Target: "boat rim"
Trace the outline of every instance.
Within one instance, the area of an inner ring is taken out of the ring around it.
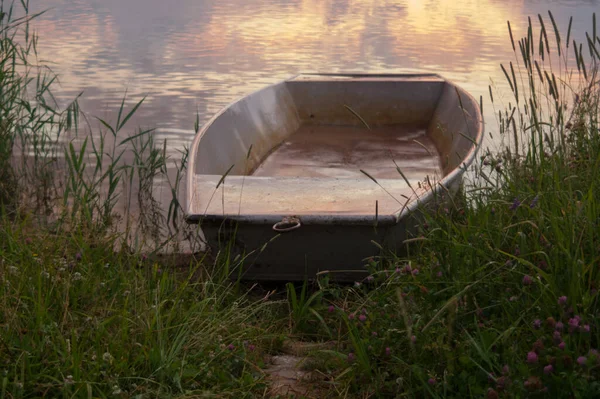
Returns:
[[[236,98],[218,111],[198,130],[192,142],[189,156],[185,218],[188,223],[200,223],[204,221],[220,221],[229,220],[251,224],[273,224],[281,221],[283,215],[190,215],[187,208],[193,195],[194,177],[201,174],[196,174],[194,170],[194,163],[199,143],[205,133],[215,121],[234,105],[247,97],[259,92],[267,87],[277,85],[294,80],[302,76],[351,77],[379,77],[383,78],[400,77],[412,78],[423,77],[436,77],[458,89],[457,96],[463,94],[476,105],[476,99],[467,91],[463,89],[452,80],[446,78],[439,74],[426,72],[420,73],[338,73],[302,72],[285,79],[280,80]],[[440,180],[435,183],[433,188],[426,189],[422,196],[410,197],[402,208],[394,214],[378,215],[377,220],[377,226],[394,225],[417,209],[421,205],[429,202],[433,197],[444,194],[452,183],[461,178],[473,162],[482,144],[484,128],[484,120],[480,102],[478,109],[478,130],[474,139],[472,139],[473,145],[460,164]],[[318,214],[316,215],[302,215],[302,224],[308,225],[313,224],[374,225],[375,215],[329,214]]]

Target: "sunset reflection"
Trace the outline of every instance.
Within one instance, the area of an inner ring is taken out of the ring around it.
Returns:
[[[451,0],[271,0],[267,1],[229,0],[182,0],[170,2],[158,0],[41,0],[35,5],[40,9],[53,8],[33,24],[40,36],[39,50],[41,59],[52,61],[52,68],[59,73],[63,91],[57,96],[65,101],[84,89],[83,108],[91,114],[102,115],[114,113],[126,88],[134,102],[143,94],[149,94],[146,103],[133,123],[158,127],[160,136],[171,139],[170,146],[179,146],[190,142],[196,109],[203,121],[235,98],[301,71],[437,72],[458,82],[475,96],[486,96],[489,81],[504,81],[499,65],[513,57],[505,21],[512,20],[516,36],[525,28],[528,13],[545,12],[524,1],[471,0],[458,2]],[[576,9],[561,3],[553,3],[555,15],[562,21],[575,11],[575,22],[591,13],[595,5],[582,0]],[[581,34],[574,23],[574,35]]]

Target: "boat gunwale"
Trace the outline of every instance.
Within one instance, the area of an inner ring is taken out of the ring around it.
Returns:
[[[212,176],[195,172],[195,162],[200,140],[217,119],[239,102],[267,88],[294,81],[302,76],[346,77],[351,78],[373,78],[403,78],[407,80],[418,78],[435,78],[454,87],[462,100],[462,95],[466,96],[467,100],[472,102],[477,110],[477,132],[470,150],[463,158],[460,164],[439,180],[435,182],[434,187],[424,190],[423,195],[411,195],[402,208],[395,213],[379,215],[351,214],[319,214],[302,216],[302,223],[306,225],[329,225],[333,224],[346,225],[372,225],[376,222],[378,226],[395,225],[408,215],[412,213],[421,205],[427,203],[435,196],[444,194],[455,182],[459,181],[465,172],[474,160],[483,140],[484,122],[480,107],[472,95],[452,81],[434,73],[387,74],[351,73],[301,73],[279,81],[246,94],[235,99],[212,116],[199,130],[192,142],[189,157],[185,219],[188,223],[221,222],[228,220],[252,224],[271,224],[280,221],[283,215],[276,214],[270,215],[264,215],[242,214],[238,215],[222,214],[189,214],[189,208],[194,192],[194,181],[196,176]],[[327,81],[338,82],[341,80],[329,79],[313,81]],[[248,175],[246,179],[250,179],[254,176]]]

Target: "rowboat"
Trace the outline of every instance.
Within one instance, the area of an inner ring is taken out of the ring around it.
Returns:
[[[186,222],[200,224],[208,245],[214,251],[226,249],[238,257],[237,275],[243,278],[261,280],[299,280],[326,273],[339,280],[355,280],[365,273],[367,259],[380,256],[383,251],[402,250],[404,241],[414,233],[418,220],[418,208],[457,191],[467,168],[472,162],[482,141],[483,124],[480,105],[463,89],[435,74],[302,74],[251,93],[224,108],[199,130],[190,149],[187,182]]]

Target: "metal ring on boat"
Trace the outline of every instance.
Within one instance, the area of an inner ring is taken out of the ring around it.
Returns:
[[[288,232],[297,229],[301,227],[301,223],[299,218],[294,216],[287,216],[282,219],[282,221],[278,222],[277,223],[273,225],[273,230],[279,232]]]

